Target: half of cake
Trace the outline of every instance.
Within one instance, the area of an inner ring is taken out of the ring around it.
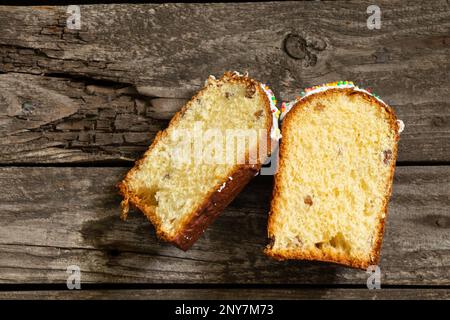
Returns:
[[[268,227],[269,244],[265,251],[268,255],[278,259],[301,259],[327,261],[358,268],[365,268],[378,262],[397,155],[397,145],[401,123],[397,121],[394,111],[385,103],[367,91],[354,86],[352,82],[342,81],[305,90],[297,100],[282,106],[282,131],[283,136],[280,146],[280,165],[276,175]]]
[[[214,219],[233,199],[238,193],[258,172],[272,150],[271,136],[274,142],[279,134],[277,123],[278,112],[274,96],[268,87],[244,75],[228,72],[220,80],[210,76],[205,85],[173,118],[167,129],[158,133],[150,148],[128,173],[125,178],[119,185],[120,192],[124,198],[122,202],[122,217],[126,218],[130,204],[140,209],[154,225],[159,237],[174,244],[185,251],[199,238],[206,228]]]

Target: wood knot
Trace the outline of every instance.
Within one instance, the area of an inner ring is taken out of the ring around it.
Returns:
[[[110,248],[112,249],[107,250],[107,255],[112,257],[116,257],[120,255],[120,253],[121,253],[119,249],[115,248]]]
[[[307,67],[316,65],[318,60],[317,55],[319,51],[323,51],[327,46],[326,42],[322,39],[309,37],[303,37],[297,34],[288,34],[284,41],[284,49],[287,54],[292,58],[298,60],[303,60],[303,66]]]
[[[22,110],[24,114],[30,114],[36,109],[37,105],[37,104],[31,101],[24,101],[22,104]]]
[[[385,48],[384,48],[377,50],[373,55],[374,59],[376,63],[385,63],[389,61],[390,60],[389,55],[389,53],[387,49]]]
[[[443,228],[450,228],[450,218],[442,216],[438,217],[437,217],[435,221],[436,226]]]
[[[327,46],[326,42],[322,39],[318,38],[319,39],[313,38],[306,40],[307,47],[317,51],[321,51],[325,50]]]
[[[289,34],[285,39],[284,45],[286,53],[291,57],[295,59],[303,59],[306,57],[307,53],[306,44],[306,40],[301,37],[301,36],[293,34]]]
[[[444,117],[440,116],[434,116],[432,120],[432,124],[437,127],[441,127],[445,125],[446,123],[446,119]]]

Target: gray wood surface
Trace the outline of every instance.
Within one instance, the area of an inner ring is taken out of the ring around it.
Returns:
[[[119,219],[120,198],[114,187],[128,168],[23,168],[5,167],[0,169],[0,192],[3,196],[0,206],[2,221],[0,228],[0,283],[65,283],[67,278],[66,267],[77,264],[81,269],[83,283],[173,283],[304,284],[327,285],[352,284],[365,285],[368,276],[365,272],[328,264],[296,261],[280,262],[269,259],[262,251],[266,241],[266,219],[271,191],[271,177],[256,177],[188,252],[183,252],[169,244],[157,242],[152,226],[141,214],[133,213],[126,223]],[[450,285],[450,200],[449,196],[450,174],[447,166],[397,168],[381,263],[382,285]]]
[[[143,4],[81,5],[81,31],[66,28],[67,6],[14,7],[0,6],[0,250],[0,299],[93,299],[240,298],[245,299],[308,298],[425,299],[450,298],[450,173],[450,6],[448,1],[376,1],[382,11],[381,30],[369,30],[366,25],[368,7],[373,1],[225,3],[203,4]],[[370,87],[393,107],[406,126],[400,141],[398,162],[381,261],[382,290],[370,291],[364,288],[368,276],[365,272],[328,264],[298,261],[276,262],[264,256],[266,219],[272,187],[272,177],[256,177],[189,251],[184,252],[157,240],[151,225],[140,213],[132,212],[127,223],[119,220],[119,198],[115,185],[173,115],[202,85],[209,74],[219,75],[227,70],[248,71],[254,78],[270,84],[279,100],[291,100],[302,88],[337,80],[352,80],[364,87]],[[43,290],[47,284],[64,284],[67,278],[66,267],[80,265],[82,284],[122,284],[121,290]],[[180,284],[188,288],[150,289],[153,284]],[[150,284],[148,289],[125,290],[127,284]],[[192,289],[189,285],[207,283],[215,287]],[[17,284],[31,284],[34,289],[13,289]],[[226,284],[240,284],[242,288],[226,288]],[[283,285],[301,285],[297,288],[282,288]]]
[[[229,69],[246,70],[257,79],[270,83],[279,99],[290,100],[304,87],[342,79],[354,80],[363,86],[369,86],[395,108],[399,117],[407,123],[399,149],[399,161],[425,162],[450,162],[450,46],[450,9],[447,1],[412,2],[405,6],[400,1],[381,1],[383,21],[381,30],[369,30],[366,25],[366,7],[373,2],[353,2],[291,2],[246,4],[138,4],[81,6],[82,30],[66,29],[66,7],[0,7],[0,71],[8,73],[0,76],[0,122],[3,128],[0,133],[0,163],[41,163],[127,160],[136,159],[145,149],[157,131],[164,127],[171,116],[194,91],[199,89],[209,74],[219,75]]]
[[[271,288],[255,289],[248,289],[242,288],[240,289],[145,289],[123,290],[55,290],[51,291],[47,290],[37,291],[0,291],[0,299],[25,299],[29,300],[38,299],[56,299],[61,300],[82,299],[100,299],[123,300],[131,299],[135,300],[146,299],[192,299],[211,300],[215,299],[234,300],[238,299],[247,300],[271,300],[284,299],[288,300],[295,299],[325,299],[332,300],[337,299],[341,300],[346,299],[370,299],[375,300],[380,299],[387,300],[391,299],[400,300],[407,300],[450,299],[450,289],[383,289],[378,290],[358,289],[275,289]]]
[[[148,147],[156,132],[166,127],[168,120],[181,106],[178,99],[156,99],[133,97],[135,89],[124,87],[117,88],[86,84],[74,80],[9,73],[0,76],[0,163],[61,163],[118,160],[132,161],[141,155]]]

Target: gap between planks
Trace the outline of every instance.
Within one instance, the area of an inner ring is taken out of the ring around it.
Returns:
[[[209,300],[217,299],[232,300],[241,299],[245,300],[302,299],[336,299],[340,300],[347,299],[409,299],[413,300],[426,299],[450,299],[450,289],[382,289],[378,290],[358,289],[329,288],[319,289],[268,289],[260,290],[243,288],[241,289],[149,289],[127,290],[71,290],[57,291],[53,290],[33,291],[0,291],[0,299],[63,299],[61,300],[80,299],[86,300],[93,299],[149,299],[153,300],[168,299]]]

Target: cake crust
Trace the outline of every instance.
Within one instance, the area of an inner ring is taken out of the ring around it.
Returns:
[[[390,164],[389,176],[387,182],[383,199],[383,206],[379,215],[379,221],[377,227],[376,236],[372,250],[370,254],[370,259],[365,260],[354,258],[344,254],[338,254],[330,250],[316,249],[301,251],[294,249],[281,249],[273,250],[274,219],[273,218],[274,212],[277,205],[277,199],[280,195],[280,178],[278,174],[275,175],[274,187],[272,196],[271,209],[269,213],[268,226],[268,232],[269,242],[264,251],[268,256],[278,260],[296,259],[305,260],[312,260],[335,263],[355,268],[364,269],[371,265],[378,265],[380,258],[380,254],[386,219],[387,219],[387,208],[392,192],[392,185],[397,157],[397,153],[399,136],[399,127],[394,110],[389,106],[382,103],[377,99],[369,94],[360,91],[356,91],[350,88],[344,89],[331,89],[308,96],[296,102],[292,109],[285,116],[281,129],[284,134],[286,134],[285,128],[296,113],[301,111],[304,106],[313,99],[326,97],[330,97],[337,92],[349,95],[357,94],[365,99],[378,108],[386,110],[390,127],[395,133],[395,141]],[[285,164],[282,155],[286,153],[290,147],[282,140],[280,143],[280,150],[279,171],[281,171]]]
[[[160,139],[167,134],[167,129],[177,124],[189,106],[191,102],[201,97],[205,91],[213,83],[209,82],[183,106],[181,110],[176,113],[165,130],[158,132],[152,144],[140,159],[136,161],[134,167],[128,172],[123,180],[117,185],[119,192],[124,198],[121,204],[121,217],[124,221],[127,217],[130,205],[139,209],[152,223],[155,227],[158,238],[171,243],[184,251],[188,250],[204,232],[205,230],[256,174],[261,169],[262,165],[259,161],[255,164],[236,164],[232,169],[229,175],[222,177],[221,182],[213,189],[209,193],[204,199],[201,205],[194,210],[183,219],[175,235],[171,236],[165,233],[161,227],[161,222],[156,214],[154,207],[147,205],[135,194],[129,190],[128,186],[130,178],[135,171],[139,170],[141,165],[149,155]],[[272,117],[269,99],[264,91],[260,86],[260,83],[250,78],[246,75],[241,75],[231,72],[225,72],[223,76],[219,81],[230,83],[241,83],[247,86],[253,85],[264,100],[264,106],[266,118],[267,146],[271,146],[270,133],[272,126]]]

